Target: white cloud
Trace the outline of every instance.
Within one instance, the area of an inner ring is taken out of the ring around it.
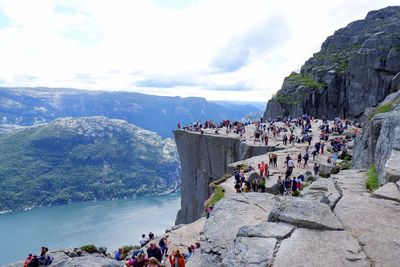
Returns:
[[[136,91],[155,94],[189,96],[201,96],[211,99],[226,99],[266,101],[281,85],[283,78],[293,70],[298,69],[314,52],[318,51],[322,42],[337,29],[345,26],[353,20],[364,18],[368,11],[396,4],[395,0],[338,0],[334,1],[308,0],[299,1],[243,0],[234,1],[228,0],[179,1],[145,0],[141,1],[121,0],[66,0],[62,1],[48,0],[35,1],[23,0],[0,0],[0,78],[2,85],[23,86],[73,87],[91,89]]]

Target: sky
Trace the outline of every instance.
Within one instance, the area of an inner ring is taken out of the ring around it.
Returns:
[[[400,4],[398,0],[279,0],[98,0],[0,0],[0,86],[44,87],[58,87],[97,90],[132,91],[151,94],[188,97],[197,96],[212,100],[267,101],[281,86],[284,77],[297,70],[313,53],[318,52],[323,41],[336,30],[355,20],[363,19],[369,11]]]

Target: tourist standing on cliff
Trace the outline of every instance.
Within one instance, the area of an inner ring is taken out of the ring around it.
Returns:
[[[309,155],[307,151],[306,151],[303,157],[304,161],[304,163],[303,167],[308,166],[307,161],[308,163]]]
[[[288,138],[286,133],[284,133],[283,136],[283,145],[286,146],[287,146],[287,144]]]
[[[261,161],[261,162],[258,166],[260,174],[260,176],[264,176],[265,165],[264,161]]]

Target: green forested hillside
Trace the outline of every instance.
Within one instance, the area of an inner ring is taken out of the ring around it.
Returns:
[[[163,139],[154,133],[147,131],[121,120],[111,120],[104,117],[91,117],[87,118],[70,118],[58,119],[49,124],[32,127],[10,134],[0,135],[0,210],[12,210],[39,205],[62,204],[72,201],[77,201],[131,197],[136,194],[161,193],[174,188],[178,182],[178,172],[179,164],[174,143],[169,139]]]

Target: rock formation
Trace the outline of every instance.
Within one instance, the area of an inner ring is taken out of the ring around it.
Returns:
[[[306,113],[321,118],[332,118],[336,117],[359,118],[367,107],[377,106],[386,96],[400,88],[400,6],[395,6],[369,12],[365,19],[353,22],[346,27],[338,30],[323,43],[320,51],[314,54],[302,67],[299,73],[293,73],[285,78],[282,87],[272,99],[268,101],[267,108],[263,118],[291,115],[291,116],[300,116]]]
[[[209,183],[222,177],[228,171],[228,164],[257,155],[264,154],[275,149],[275,147],[263,146],[252,146],[246,143],[240,142],[239,136],[233,137],[229,137],[217,135],[212,136],[208,134],[202,135],[197,133],[180,130],[175,130],[174,135],[181,164],[181,209],[178,213],[177,217],[176,224],[186,223],[190,223],[200,218],[204,210],[204,203],[211,194],[211,190],[209,187]]]
[[[396,104],[393,104],[393,110],[373,116],[372,118],[363,129],[363,134],[355,140],[354,150],[353,165],[357,168],[368,168],[371,164],[375,165],[377,171],[380,184],[384,184],[388,182],[394,182],[400,179],[400,105]]]
[[[386,199],[382,199],[368,193],[365,188],[366,172],[355,170],[345,170],[328,178],[318,178],[314,189],[303,192],[303,197],[299,198],[291,197],[279,197],[264,193],[248,193],[236,194],[217,203],[210,216],[206,221],[201,237],[201,249],[188,261],[188,266],[328,266],[398,266],[397,258],[400,241],[400,229],[398,225],[398,217],[400,210],[398,202]],[[335,206],[330,206],[320,201],[317,195],[321,197],[323,192],[328,195],[336,190],[339,195]],[[390,189],[380,193],[386,196],[391,196],[400,194],[397,184]],[[319,187],[320,193],[315,194]]]

